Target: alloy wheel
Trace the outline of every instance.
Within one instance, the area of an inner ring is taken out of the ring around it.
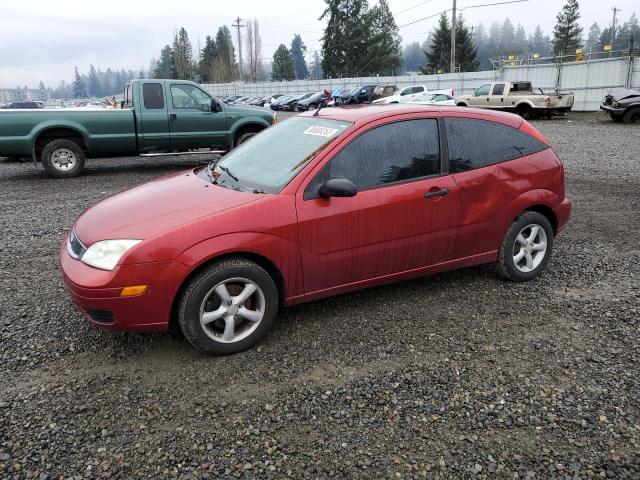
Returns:
[[[74,152],[66,148],[61,148],[54,151],[51,155],[51,160],[54,167],[58,170],[63,171],[67,171],[73,169],[77,162],[76,156]]]
[[[265,315],[265,297],[261,288],[254,282],[245,278],[232,278],[219,283],[206,294],[200,308],[200,323],[205,333],[213,340],[222,343],[234,343],[242,340],[252,334],[257,328]]]
[[[547,250],[547,235],[545,229],[541,226],[537,224],[530,224],[521,229],[516,238],[513,248],[513,259],[515,267],[520,271],[526,273],[533,271],[540,265],[545,257]]]

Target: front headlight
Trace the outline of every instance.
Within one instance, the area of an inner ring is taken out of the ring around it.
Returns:
[[[99,241],[90,246],[82,256],[81,261],[93,267],[109,271],[113,270],[124,254],[130,249],[142,241],[140,240],[106,240]]]
[[[276,124],[277,122],[277,112],[274,111],[274,113],[272,119],[272,125]]]

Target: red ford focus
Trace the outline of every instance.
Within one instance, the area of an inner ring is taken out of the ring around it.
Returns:
[[[568,220],[572,204],[565,198],[563,166],[546,140],[528,123],[513,115],[470,109],[391,105],[327,109],[291,118],[261,133],[212,165],[159,179],[106,199],[83,213],[60,248],[61,263],[67,287],[81,312],[94,324],[114,330],[166,330],[172,320],[178,323],[187,339],[199,350],[220,354],[237,352],[257,342],[272,325],[279,307],[371,286],[477,264],[494,262],[500,275],[519,282],[537,277],[550,261],[554,238]]]

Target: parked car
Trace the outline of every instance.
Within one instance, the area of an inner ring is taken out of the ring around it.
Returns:
[[[232,105],[239,105],[243,103],[245,101],[249,99],[249,97],[243,96],[242,96],[234,100],[233,100],[228,104]]]
[[[622,122],[626,124],[636,124],[640,123],[640,91],[632,89],[620,88],[610,89],[600,106],[601,109],[607,112],[613,121],[618,122]]]
[[[270,102],[270,108],[273,110],[278,111],[283,110],[283,105],[287,102],[294,98],[294,96],[292,95],[284,95]]]
[[[410,103],[415,104],[434,105],[438,105],[455,106],[455,99],[453,96],[441,93],[423,93],[413,99]]]
[[[307,98],[314,94],[310,92],[291,97],[289,100],[280,103],[281,109],[287,111],[294,111],[298,102]]]
[[[44,103],[40,101],[21,101],[19,102],[13,102],[0,108],[4,109],[40,109],[44,108]]]
[[[344,105],[346,104],[357,103],[355,97],[362,87],[358,85],[347,88],[346,87],[341,89],[336,93],[333,96],[336,106]]]
[[[60,246],[60,260],[66,286],[79,310],[91,323],[111,330],[167,330],[171,322],[180,327],[188,341],[200,351],[218,354],[236,353],[256,343],[269,330],[280,307],[386,283],[482,263],[495,263],[501,276],[520,283],[540,276],[550,260],[555,238],[569,220],[571,204],[565,197],[563,165],[545,138],[526,121],[511,114],[444,107],[436,111],[412,105],[390,105],[383,109],[375,106],[302,113],[264,131],[211,165],[161,178],[110,197],[82,213]]]
[[[385,97],[374,100],[372,103],[380,104],[393,103],[407,103],[411,102],[421,95],[427,92],[427,88],[422,85],[416,85],[414,86],[406,87],[397,91],[393,94]]]
[[[500,82],[486,83],[480,87],[470,96],[461,96],[456,99],[456,105],[502,110],[516,113],[526,119],[544,117],[549,118],[554,115],[563,114],[571,110],[574,103],[574,94],[569,92],[545,94],[539,88],[537,94],[533,88],[532,83],[528,81],[508,82]]]
[[[175,80],[132,80],[125,86],[124,109],[68,109],[6,110],[0,111],[0,156],[39,158],[48,175],[59,178],[75,177],[82,172],[87,158],[103,155],[118,156],[139,154],[145,156],[174,155],[182,152],[211,154],[211,152],[223,153],[242,143],[259,131],[268,127],[276,121],[275,115],[257,107],[225,105],[192,82]]]
[[[276,94],[268,97],[263,106],[263,107],[268,108],[270,108],[272,102],[276,101],[276,100],[281,98],[285,96],[282,94]]]
[[[311,109],[315,109],[320,106],[324,106],[325,104],[331,97],[328,93],[322,91],[313,94],[309,96],[298,101],[294,107],[295,111],[305,111]]]
[[[233,102],[234,102],[240,98],[242,98],[242,96],[238,95],[232,95],[234,96],[230,96],[224,99],[223,101],[225,104],[229,104]]]

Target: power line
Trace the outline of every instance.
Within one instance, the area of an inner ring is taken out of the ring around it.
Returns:
[[[423,5],[432,1],[433,0],[426,0],[398,12],[394,13],[394,16],[400,15],[401,14],[418,7]]]

